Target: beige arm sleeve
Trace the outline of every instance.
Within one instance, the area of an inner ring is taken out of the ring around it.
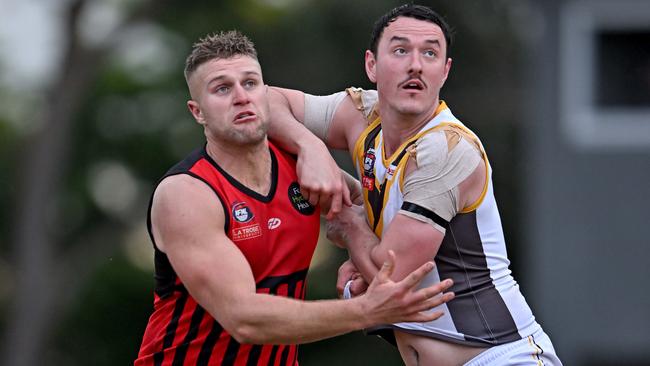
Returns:
[[[308,129],[322,140],[326,142],[330,126],[337,108],[347,95],[353,93],[359,96],[359,101],[361,104],[360,109],[366,118],[370,114],[377,100],[377,92],[374,90],[365,90],[357,88],[349,88],[348,90],[335,93],[330,95],[318,96],[305,93],[305,109],[304,124]]]
[[[304,125],[313,133],[322,140],[326,141],[329,129],[334,115],[337,108],[347,95],[345,91],[344,91],[333,94],[324,96],[316,96],[305,93],[305,106]]]
[[[404,201],[415,204],[433,213],[448,222],[461,210],[458,185],[470,175],[481,161],[481,155],[474,145],[459,136],[459,141],[449,150],[447,137],[444,131],[428,133],[417,141],[415,147],[417,168],[405,177],[403,187]],[[400,213],[424,222],[430,223],[444,233],[444,229],[429,218],[421,214],[400,209]]]

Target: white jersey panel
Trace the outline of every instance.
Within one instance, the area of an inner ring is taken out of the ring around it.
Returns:
[[[493,191],[492,185],[490,183],[486,197],[482,205],[477,208],[477,224],[483,245],[487,247],[494,247],[494,250],[486,250],[486,259],[495,287],[504,299],[516,324],[521,337],[526,337],[541,329],[520,290],[518,284],[512,276],[509,267],[510,262],[507,256],[507,250],[505,246],[505,239],[501,227],[501,221]]]

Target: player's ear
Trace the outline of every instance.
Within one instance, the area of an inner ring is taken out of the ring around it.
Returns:
[[[452,64],[452,59],[450,58],[448,58],[446,63],[445,66],[444,73],[444,77],[442,81],[443,86],[448,77]],[[442,88],[442,85],[441,86]]]
[[[202,125],[205,125],[205,120],[198,103],[192,100],[188,100],[187,103],[188,108],[190,112],[193,116],[195,118],[196,122]]]
[[[376,61],[375,56],[372,51],[368,50],[366,50],[365,55],[365,66],[366,72],[368,77],[371,82],[376,83]]]

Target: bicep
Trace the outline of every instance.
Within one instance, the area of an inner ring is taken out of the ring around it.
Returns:
[[[377,93],[372,90],[358,91],[354,100],[347,90],[328,95],[317,96],[294,90],[275,87],[270,88],[281,95],[281,99],[276,97],[270,97],[272,107],[278,104],[288,106],[293,116],[313,133],[326,143],[327,147],[352,151],[356,139],[367,126],[367,118],[375,105],[377,98]]]
[[[372,260],[379,266],[387,259],[389,250],[393,250],[396,255],[396,261],[395,270],[392,277],[395,280],[400,280],[426,262],[433,260],[437,253],[444,236],[442,232],[430,224],[398,213],[391,222],[385,231],[379,244],[372,252]]]
[[[353,152],[355,143],[357,139],[373,119],[377,116],[376,111],[376,106],[378,97],[376,90],[365,90],[357,88],[348,88],[346,91],[346,97],[338,106],[332,120],[330,130],[327,141],[338,142],[337,146],[329,146],[334,148],[343,149]]]
[[[253,275],[249,265],[242,253],[226,235],[224,231],[224,213],[218,198],[205,184],[187,176],[180,176],[168,186],[161,184],[154,197],[154,203],[152,207],[152,225],[157,238],[168,257],[173,268],[191,295],[222,324],[227,325],[230,311],[237,308],[236,303],[244,297],[255,293],[255,284]]]
[[[338,105],[330,123],[326,142],[329,148],[342,149],[352,152],[357,138],[367,126],[367,120],[363,113],[357,107],[351,97],[348,94]]]
[[[272,112],[272,120],[276,121],[287,118],[284,112],[284,108],[288,107],[288,111],[292,114],[294,118],[304,125],[307,129],[323,141],[329,146],[328,138],[330,133],[330,127],[334,115],[342,101],[347,97],[345,91],[323,96],[312,95],[295,90],[272,87],[269,100]],[[334,145],[339,145],[339,139],[333,141]],[[329,147],[340,148],[337,146],[331,146]]]

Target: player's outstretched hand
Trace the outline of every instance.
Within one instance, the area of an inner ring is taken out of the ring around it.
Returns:
[[[395,282],[390,279],[395,267],[395,255],[393,251],[388,251],[388,258],[369,286],[365,294],[358,298],[364,300],[364,312],[371,324],[382,324],[404,322],[426,322],[435,320],[443,315],[443,311],[426,311],[451,300],[454,296],[453,292],[442,293],[454,284],[449,278],[429,287],[418,289],[417,286],[420,282],[434,267],[433,262],[427,262],[408,275],[401,281]]]

